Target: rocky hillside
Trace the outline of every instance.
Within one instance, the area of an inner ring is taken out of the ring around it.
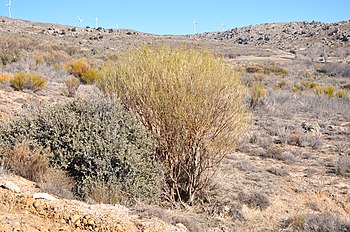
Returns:
[[[328,24],[319,22],[301,22],[279,23],[264,24],[247,26],[248,27],[236,28],[221,32],[209,32],[197,35],[198,38],[201,38],[217,40],[227,40],[232,41],[236,44],[258,46],[272,46],[283,50],[295,47],[307,47],[319,43],[326,46],[332,46],[342,44],[344,45],[349,43],[350,37],[350,20],[341,22]]]

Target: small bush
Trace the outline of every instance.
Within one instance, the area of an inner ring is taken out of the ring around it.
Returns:
[[[310,214],[302,215],[296,215],[291,217],[284,222],[282,226],[285,229],[292,229],[293,231],[316,232],[345,232],[350,231],[350,222],[345,221],[328,213],[324,213],[317,215]]]
[[[0,38],[0,60],[2,65],[5,66],[11,63],[13,63],[19,61],[21,52],[19,44],[19,41],[15,38],[13,38],[2,36]]]
[[[350,83],[347,83],[343,85],[342,88],[349,90],[350,90]]]
[[[275,66],[266,66],[257,64],[255,65],[247,66],[246,68],[246,72],[249,73],[262,73],[267,75],[274,74],[278,76],[284,77],[288,75],[289,73],[289,71],[288,70],[281,67]]]
[[[91,68],[86,71],[87,72],[82,73],[82,76],[81,76],[83,83],[88,84],[93,84],[102,78],[102,75],[100,71],[94,68]]]
[[[339,98],[346,98],[346,92],[343,90],[339,90],[336,92],[336,96]]]
[[[287,82],[286,81],[282,81],[280,82],[275,86],[274,87],[275,90],[277,90],[281,89],[287,85]]]
[[[337,174],[340,175],[345,176],[349,176],[350,178],[350,155],[348,155],[340,157],[337,163],[336,170]]]
[[[335,96],[335,90],[333,86],[325,86],[324,89],[324,93],[327,97],[331,97],[330,98]]]
[[[294,84],[293,92],[295,93],[299,93],[301,91],[302,87],[298,84]]]
[[[160,167],[154,162],[153,141],[133,115],[125,110],[119,103],[97,95],[88,100],[78,99],[62,105],[56,105],[52,107],[35,108],[19,118],[0,127],[0,143],[8,147],[12,147],[26,139],[50,150],[49,160],[51,167],[67,171],[74,180],[74,193],[83,199],[88,199],[92,188],[101,187],[100,183],[109,188],[109,192],[117,191],[119,199],[127,199],[122,202],[112,202],[115,203],[132,204],[137,201],[152,202],[159,200],[159,187],[158,182],[162,172]]]
[[[311,82],[309,86],[309,87],[313,89],[314,88],[318,85],[317,84],[316,82]]]
[[[85,59],[80,59],[76,60],[67,62],[64,68],[66,70],[71,74],[77,77],[82,77],[82,75],[88,71],[91,67],[91,66],[87,60]]]
[[[181,49],[142,47],[136,51],[127,52],[115,63],[110,63],[103,68],[104,77],[100,83],[100,87],[106,94],[115,95],[121,99],[124,104],[138,114],[139,118],[152,133],[157,140],[157,157],[166,169],[164,188],[164,198],[175,204],[178,200],[192,205],[198,193],[208,186],[208,182],[224,156],[234,149],[234,145],[247,128],[249,120],[244,104],[245,90],[236,72],[224,63],[222,59],[215,57],[212,53],[202,51]]]
[[[309,89],[310,87],[310,82],[303,80],[302,79],[301,84],[304,88],[305,89]]]
[[[257,83],[253,85],[250,90],[250,95],[251,99],[250,106],[254,108],[254,107],[258,105],[262,98],[266,96],[266,90],[261,84]]]
[[[316,95],[320,95],[324,93],[323,87],[321,86],[314,88],[314,92]]]
[[[238,197],[241,202],[245,204],[250,208],[258,209],[260,210],[264,210],[268,207],[271,205],[269,198],[266,194],[257,192],[255,192],[251,194],[246,194],[242,192],[240,192]]]
[[[71,199],[75,199],[72,191],[74,183],[74,182],[73,178],[69,176],[69,175],[66,171],[57,169],[49,168],[45,174],[44,175],[42,180],[39,184],[40,189],[45,192],[52,194],[61,198]]]
[[[20,91],[24,89],[29,89],[35,92],[42,90],[45,88],[46,80],[42,77],[38,75],[30,73],[26,73],[22,72],[20,73],[15,73],[13,78],[10,81],[11,86],[16,90]]]
[[[12,74],[8,73],[5,73],[1,74],[0,72],[0,84],[4,84],[9,82],[12,78]]]
[[[64,69],[68,71],[68,72],[76,77],[81,79],[84,84],[94,84],[94,83],[102,78],[102,75],[100,71],[92,67],[92,65],[85,59],[78,59],[78,60],[67,62],[67,63],[64,67]]]
[[[246,67],[246,72],[249,73],[264,73],[264,69],[262,67],[258,66],[250,66]]]
[[[29,143],[23,142],[15,145],[4,159],[4,168],[9,171],[15,174],[23,177],[29,180],[33,181],[38,182],[42,181],[45,174],[49,168],[49,161],[47,156],[45,152],[39,149],[30,147]]]
[[[69,97],[73,97],[75,96],[78,89],[80,85],[80,80],[77,78],[73,76],[71,76],[65,79],[65,83],[67,88],[68,94]]]

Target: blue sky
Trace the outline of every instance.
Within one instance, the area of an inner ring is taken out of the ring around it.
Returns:
[[[127,28],[149,33],[162,34],[189,34],[193,33],[193,21],[195,18],[196,24],[196,32],[215,31],[221,30],[223,23],[225,29],[263,23],[278,22],[301,21],[310,21],[335,22],[350,19],[350,0],[281,0],[277,1],[267,0],[238,0],[240,1],[232,0],[174,0],[172,1],[150,0],[145,1],[127,0],[31,0],[12,0],[12,17],[33,21],[65,24],[70,25],[79,26],[78,19],[78,15],[83,19],[82,26],[95,26],[95,16],[98,16],[98,25],[107,28],[115,28],[117,23],[120,28]],[[6,4],[9,0],[1,0],[0,15],[4,16],[8,16],[8,10]]]

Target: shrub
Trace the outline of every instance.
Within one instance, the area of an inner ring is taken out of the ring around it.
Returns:
[[[350,223],[343,220],[328,213],[321,213],[323,214],[315,215],[310,214],[302,215],[296,215],[286,220],[283,225],[284,228],[290,228],[294,231],[317,232],[345,232],[350,230]]]
[[[94,68],[91,68],[86,71],[87,72],[82,73],[82,76],[81,76],[83,83],[88,84],[94,84],[94,83],[102,78],[102,75],[100,71]]]
[[[20,51],[18,42],[15,38],[11,38],[2,36],[0,38],[0,57],[1,63],[4,67],[5,66],[8,64],[16,62],[20,59]]]
[[[340,157],[337,163],[336,170],[337,174],[340,175],[345,176],[349,176],[350,178],[350,155],[348,155]]]
[[[311,82],[309,85],[310,88],[315,88],[317,85],[317,83],[315,82]]]
[[[78,89],[80,85],[80,80],[77,78],[73,76],[71,76],[65,79],[65,83],[67,88],[68,94],[69,97],[73,97],[75,96]]]
[[[265,66],[264,68],[264,72],[266,75],[273,74],[274,74],[278,76],[284,77],[288,75],[289,73],[290,72],[286,69],[281,67],[275,66]]]
[[[38,75],[30,73],[20,72],[22,73],[15,73],[13,78],[10,81],[11,86],[16,90],[20,91],[24,89],[29,89],[35,92],[42,90],[45,88],[46,80],[42,77]]]
[[[245,204],[250,208],[264,210],[271,205],[269,198],[266,194],[257,192],[251,193],[253,194],[248,194],[241,192],[240,192],[238,197],[241,202]]]
[[[92,67],[90,63],[85,59],[79,59],[77,60],[68,62],[64,67],[68,72],[76,77],[80,78],[83,82],[85,84],[93,84],[97,81],[102,77],[100,71]]]
[[[343,90],[339,90],[336,92],[336,96],[339,98],[345,98],[346,96],[346,92]]]
[[[71,74],[77,77],[82,77],[82,75],[88,71],[91,67],[91,66],[87,60],[85,59],[80,59],[76,60],[67,62],[64,68],[66,70]]]
[[[323,94],[324,90],[323,92],[323,87],[321,86],[314,88],[314,92],[316,95],[320,95]]]
[[[295,93],[299,93],[301,90],[301,86],[298,84],[294,84],[293,92]]]
[[[9,82],[12,78],[12,74],[8,73],[5,73],[1,74],[0,72],[0,84],[3,84]]]
[[[249,73],[264,73],[264,72],[263,68],[259,66],[253,65],[254,66],[250,66],[246,67],[246,72]]]
[[[305,89],[309,89],[310,87],[310,82],[303,80],[302,79],[301,84]]]
[[[20,176],[32,181],[38,182],[42,181],[44,175],[49,167],[49,163],[48,158],[44,151],[37,148],[31,148],[28,142],[23,141],[22,143],[17,143],[4,159],[4,168],[13,173]]]
[[[136,201],[154,202],[158,200],[159,194],[158,182],[161,172],[159,166],[154,162],[153,143],[151,139],[133,115],[125,110],[119,103],[99,96],[92,96],[95,100],[87,100],[77,99],[65,104],[52,107],[41,107],[30,112],[0,128],[0,143],[12,148],[17,143],[27,139],[51,151],[49,158],[51,166],[58,169],[66,170],[74,179],[74,193],[83,199],[88,199],[92,188],[99,187],[101,182],[108,187],[110,192],[117,191],[119,197],[127,200],[118,203],[132,204]]]
[[[325,86],[324,89],[324,94],[329,97],[334,97],[335,95],[335,90],[333,86]]]
[[[274,74],[278,76],[284,77],[288,75],[289,73],[289,71],[288,70],[281,67],[269,65],[270,66],[259,65],[261,64],[257,64],[255,65],[247,66],[246,68],[246,72],[249,73],[262,73],[267,75]]]
[[[266,96],[266,89],[259,83],[257,83],[253,85],[250,90],[250,106],[254,108],[254,107],[258,105],[262,98]]]
[[[137,113],[141,121],[153,134],[157,141],[157,157],[165,167],[164,198],[174,203],[180,201],[192,204],[199,191],[207,187],[209,181],[224,156],[233,150],[235,144],[248,126],[248,119],[244,103],[245,90],[234,70],[225,65],[223,61],[210,53],[195,50],[173,49],[167,47],[157,48],[143,47],[135,51],[128,52],[121,56],[118,62],[106,65],[103,70],[104,76],[99,85],[105,93],[119,97],[125,105]]]
[[[342,88],[350,90],[350,83],[347,83],[343,85]]]

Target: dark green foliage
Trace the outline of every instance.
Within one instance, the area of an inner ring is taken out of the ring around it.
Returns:
[[[122,201],[127,204],[131,204],[136,200],[151,202],[156,200],[158,196],[158,182],[161,172],[159,168],[153,161],[153,141],[148,135],[145,130],[132,114],[126,111],[119,103],[106,99],[101,96],[95,96],[97,100],[75,100],[63,105],[57,105],[53,107],[40,107],[0,128],[0,142],[10,148],[26,138],[51,151],[50,162],[52,167],[67,170],[75,180],[74,193],[86,200],[92,195],[96,195],[94,188],[101,185],[111,192],[115,192],[119,197],[115,201]],[[94,198],[103,199],[106,197],[96,196]],[[109,203],[116,203],[108,199]],[[106,191],[100,193],[106,194]]]

